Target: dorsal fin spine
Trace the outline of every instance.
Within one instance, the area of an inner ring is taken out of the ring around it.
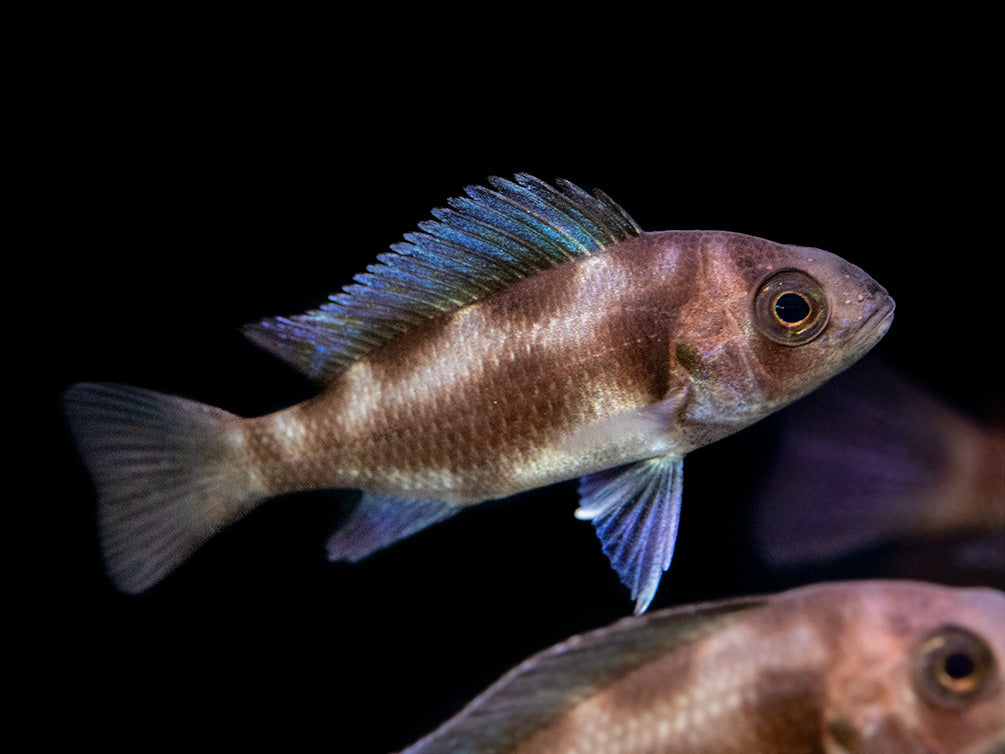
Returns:
[[[470,264],[479,266],[487,274],[497,276],[511,274],[516,264],[516,258],[505,249],[504,244],[513,244],[513,240],[499,236],[494,249],[490,251],[485,248],[485,242],[449,224],[453,217],[448,217],[442,222],[427,221],[422,222],[419,227],[444,248],[452,248],[465,257]]]
[[[554,244],[562,262],[588,252],[591,239],[577,223],[582,223],[585,219],[580,213],[565,213],[558,203],[562,201],[560,194],[554,193],[550,196],[554,203],[549,205],[538,195],[503,179],[496,178],[489,181],[497,188],[496,194],[539,220],[542,231]],[[578,252],[570,250],[570,246],[576,248]]]
[[[519,212],[524,213],[526,219],[533,220],[527,226],[536,233],[540,243],[554,262],[562,263],[582,255],[588,251],[577,228],[570,222],[570,218],[555,211],[555,208],[546,206],[535,197],[524,192],[516,193],[512,196],[478,186],[483,196],[491,196]],[[489,181],[497,185],[502,183],[501,179]]]
[[[484,189],[476,194],[479,201],[464,197],[447,200],[456,209],[472,216],[488,225],[494,225],[517,239],[526,250],[529,256],[549,261],[550,265],[556,261],[560,261],[565,258],[555,251],[553,240],[538,231],[536,222],[532,224],[526,221],[531,219],[531,215],[525,215],[522,223],[516,222],[500,203],[496,201],[494,193]]]
[[[491,275],[498,266],[492,266],[478,254],[472,252],[469,247],[436,238],[426,233],[408,233],[404,238],[423,255],[429,255],[438,259],[449,259],[452,266],[457,269],[466,270],[465,277],[471,287],[480,288],[487,291],[491,289],[489,282],[481,283],[482,279],[487,275]]]
[[[598,237],[607,237],[606,229],[597,226],[592,219],[572,205],[569,199],[542,182],[528,176],[527,180],[522,187],[499,177],[489,180],[503,195],[512,197],[518,205],[530,199],[529,209],[549,223],[566,238],[577,244],[583,252],[588,254],[591,248],[595,248]]]
[[[570,206],[583,213],[596,228],[603,231],[604,236],[608,242],[615,242],[638,232],[637,227],[633,233],[629,225],[623,222],[620,214],[612,213],[597,196],[590,195],[574,184],[560,179],[556,184],[562,195],[568,198]],[[607,209],[607,216],[605,219],[605,209]],[[620,208],[615,208],[621,213]]]
[[[479,220],[449,208],[441,208],[433,211],[433,215],[440,221],[442,232],[452,231],[464,245],[478,253],[502,261],[506,267],[515,270],[528,270],[532,268],[527,261],[536,257],[542,260],[547,258],[532,249],[519,239]]]

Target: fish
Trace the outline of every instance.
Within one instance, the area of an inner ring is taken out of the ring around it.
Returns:
[[[772,595],[743,597],[657,610],[573,637],[535,655],[513,669],[436,730],[401,754],[574,754],[870,754],[1002,754],[1005,750],[1005,593],[988,587],[962,588],[915,581],[869,580],[816,583]]]
[[[562,178],[550,184],[522,172],[511,180],[495,177],[454,197],[314,311],[252,322],[243,331],[252,342],[292,365],[318,385],[316,396],[265,416],[243,417],[196,401],[111,382],[81,382],[64,391],[64,406],[71,434],[95,485],[102,552],[108,576],[123,593],[140,593],[163,579],[216,532],[240,519],[268,499],[311,489],[347,489],[363,493],[326,545],[330,560],[356,562],[471,505],[578,478],[578,519],[591,521],[610,561],[641,613],[649,605],[672,558],[680,515],[683,459],[688,452],[730,435],[816,388],[870,351],[890,326],[895,305],[886,290],[855,265],[823,250],[782,244],[731,231],[645,231],[601,189],[589,192]]]
[[[870,359],[857,365],[778,417],[771,458],[767,463],[754,503],[753,540],[761,560],[774,567],[789,567],[840,559],[871,548],[889,545],[943,543],[971,568],[983,563],[987,570],[1005,570],[1005,427],[969,415],[885,362]]]

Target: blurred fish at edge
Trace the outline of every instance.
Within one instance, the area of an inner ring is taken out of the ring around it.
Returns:
[[[836,560],[882,546],[899,546],[892,557],[899,569],[918,574],[934,551],[949,553],[949,563],[938,557],[926,567],[933,576],[950,568],[992,577],[1005,584],[1005,427],[998,416],[984,421],[971,417],[881,361],[870,358],[777,417],[775,445],[764,481],[754,502],[756,550],[768,566],[789,567]]]
[[[406,754],[556,754],[587,751],[596,754],[715,754],[805,752],[929,752],[933,754],[999,754],[1005,746],[1005,675],[1005,595],[992,589],[962,589],[909,581],[855,581],[813,585],[770,596],[744,598],[667,609],[573,637],[523,662],[433,733],[406,750]]]

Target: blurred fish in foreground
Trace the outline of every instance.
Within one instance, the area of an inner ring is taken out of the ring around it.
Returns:
[[[588,193],[564,180],[552,186],[522,173],[513,181],[491,178],[489,187],[473,186],[435,214],[319,309],[298,315],[272,318],[245,328],[249,338],[316,380],[323,389],[315,398],[270,415],[246,419],[203,404],[121,384],[78,384],[67,390],[65,404],[73,434],[97,486],[103,551],[108,571],[120,589],[136,593],[159,581],[211,535],[274,496],[311,489],[350,488],[364,493],[345,524],[328,542],[331,559],[355,561],[474,504],[579,477],[580,518],[592,521],[604,550],[642,612],[650,602],[673,554],[681,501],[683,456],[737,431],[806,394],[857,360],[881,339],[893,319],[894,303],[885,290],[859,268],[830,253],[727,232],[683,231],[645,232],[603,192]]]
[[[981,424],[883,364],[868,359],[777,417],[778,441],[755,505],[755,537],[758,553],[769,565],[788,566],[837,558],[880,544],[911,543],[921,548],[940,544],[963,568],[1005,573],[1005,427]]]
[[[542,652],[515,668],[435,732],[406,750],[405,754],[650,754],[1004,754],[1005,745],[1005,594],[991,589],[958,589],[905,580],[817,584],[772,596],[748,598],[658,611],[575,637]]]

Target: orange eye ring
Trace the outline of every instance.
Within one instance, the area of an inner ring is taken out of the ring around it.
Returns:
[[[917,646],[915,662],[915,685],[922,696],[937,706],[955,708],[965,706],[981,696],[995,676],[995,659],[989,646],[982,638],[966,629],[952,625],[945,625],[928,634]]]
[[[754,299],[754,320],[759,332],[773,341],[784,345],[799,346],[813,341],[826,327],[829,317],[829,306],[823,287],[813,278],[806,273],[793,269],[786,269],[771,275],[760,285]]]
[[[796,328],[801,326],[810,316],[812,312],[812,305],[805,295],[798,291],[786,290],[776,295],[772,301],[771,312],[777,321],[785,327]]]

